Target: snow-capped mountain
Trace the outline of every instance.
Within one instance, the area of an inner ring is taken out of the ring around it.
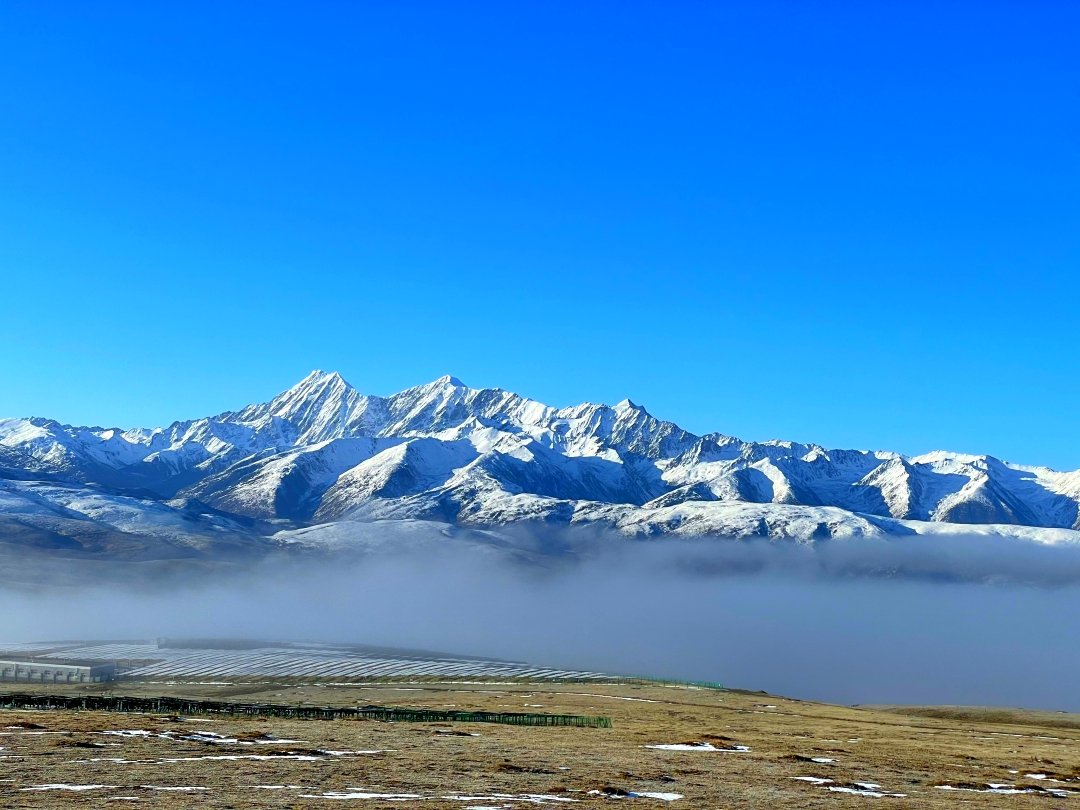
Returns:
[[[155,429],[75,427],[40,418],[0,420],[0,518],[56,527],[64,520],[89,520],[119,532],[167,527],[168,536],[217,537],[244,532],[313,535],[311,527],[345,521],[424,520],[482,529],[538,520],[550,524],[604,526],[628,535],[760,535],[804,539],[950,530],[932,524],[991,524],[1047,530],[1040,537],[1072,540],[1072,530],[1080,530],[1080,473],[1014,465],[990,457],[937,452],[913,458],[882,451],[834,450],[786,441],[748,442],[720,434],[696,436],[626,400],[612,406],[588,404],[557,409],[500,389],[472,389],[450,375],[388,397],[363,395],[335,373],[316,371],[269,402]]]

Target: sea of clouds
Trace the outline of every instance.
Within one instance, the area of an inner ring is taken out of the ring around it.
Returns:
[[[444,537],[388,543],[374,552],[283,555],[199,576],[160,579],[134,567],[127,587],[96,584],[92,575],[66,578],[63,588],[8,589],[0,592],[1,640],[112,639],[182,636],[339,641],[442,650],[617,673],[722,681],[727,685],[834,702],[1004,705],[1080,711],[1080,644],[1080,548],[983,537],[918,538],[824,542],[814,545],[723,539],[631,541],[597,533],[535,532],[515,537],[509,546]]]

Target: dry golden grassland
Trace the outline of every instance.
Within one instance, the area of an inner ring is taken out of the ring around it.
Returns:
[[[1080,717],[1059,714],[957,709],[850,708],[749,693],[657,685],[452,683],[320,685],[278,681],[247,684],[117,684],[116,693],[326,705],[380,704],[418,707],[608,715],[615,721],[612,729],[265,719],[185,718],[119,713],[1,711],[0,722],[0,804],[3,808],[92,806],[324,808],[328,807],[501,808],[622,806],[688,808],[1011,807],[1053,808],[1080,805]],[[714,750],[659,750],[648,744],[709,743]],[[682,799],[614,798],[629,792],[680,794]],[[991,783],[1033,793],[983,793]],[[83,790],[35,787],[99,785]],[[832,780],[815,784],[798,776]],[[105,732],[148,732],[138,736]],[[943,784],[968,790],[942,790]]]

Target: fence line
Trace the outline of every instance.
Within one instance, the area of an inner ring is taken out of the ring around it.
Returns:
[[[101,711],[187,715],[220,715],[329,720],[339,719],[374,720],[401,722],[469,722],[492,723],[526,726],[557,726],[609,728],[613,725],[608,717],[551,714],[451,711],[376,706],[352,707],[321,707],[274,704],[240,703],[160,697],[102,696],[98,695],[68,696],[24,694],[1,694],[0,708],[15,709]]]
[[[660,685],[693,687],[721,691],[726,691],[726,687],[722,683],[714,681],[676,679],[671,678],[635,675],[621,677],[619,682],[647,685]]]

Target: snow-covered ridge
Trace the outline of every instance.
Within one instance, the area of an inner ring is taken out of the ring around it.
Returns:
[[[694,435],[626,400],[614,406],[589,404],[557,409],[500,389],[472,389],[450,375],[388,397],[363,395],[336,373],[316,371],[269,402],[155,429],[76,427],[41,418],[0,420],[0,479],[89,486],[102,493],[211,508],[213,514],[252,519],[283,519],[300,526],[344,520],[421,519],[477,526],[500,526],[524,520],[604,525],[635,534],[725,532],[737,521],[740,533],[777,534],[777,522],[806,527],[792,533],[811,537],[874,533],[889,521],[1009,525],[1080,531],[1080,473],[1013,465],[991,457],[938,452],[912,457],[881,451],[834,450],[790,442],[746,442],[723,434]]]

